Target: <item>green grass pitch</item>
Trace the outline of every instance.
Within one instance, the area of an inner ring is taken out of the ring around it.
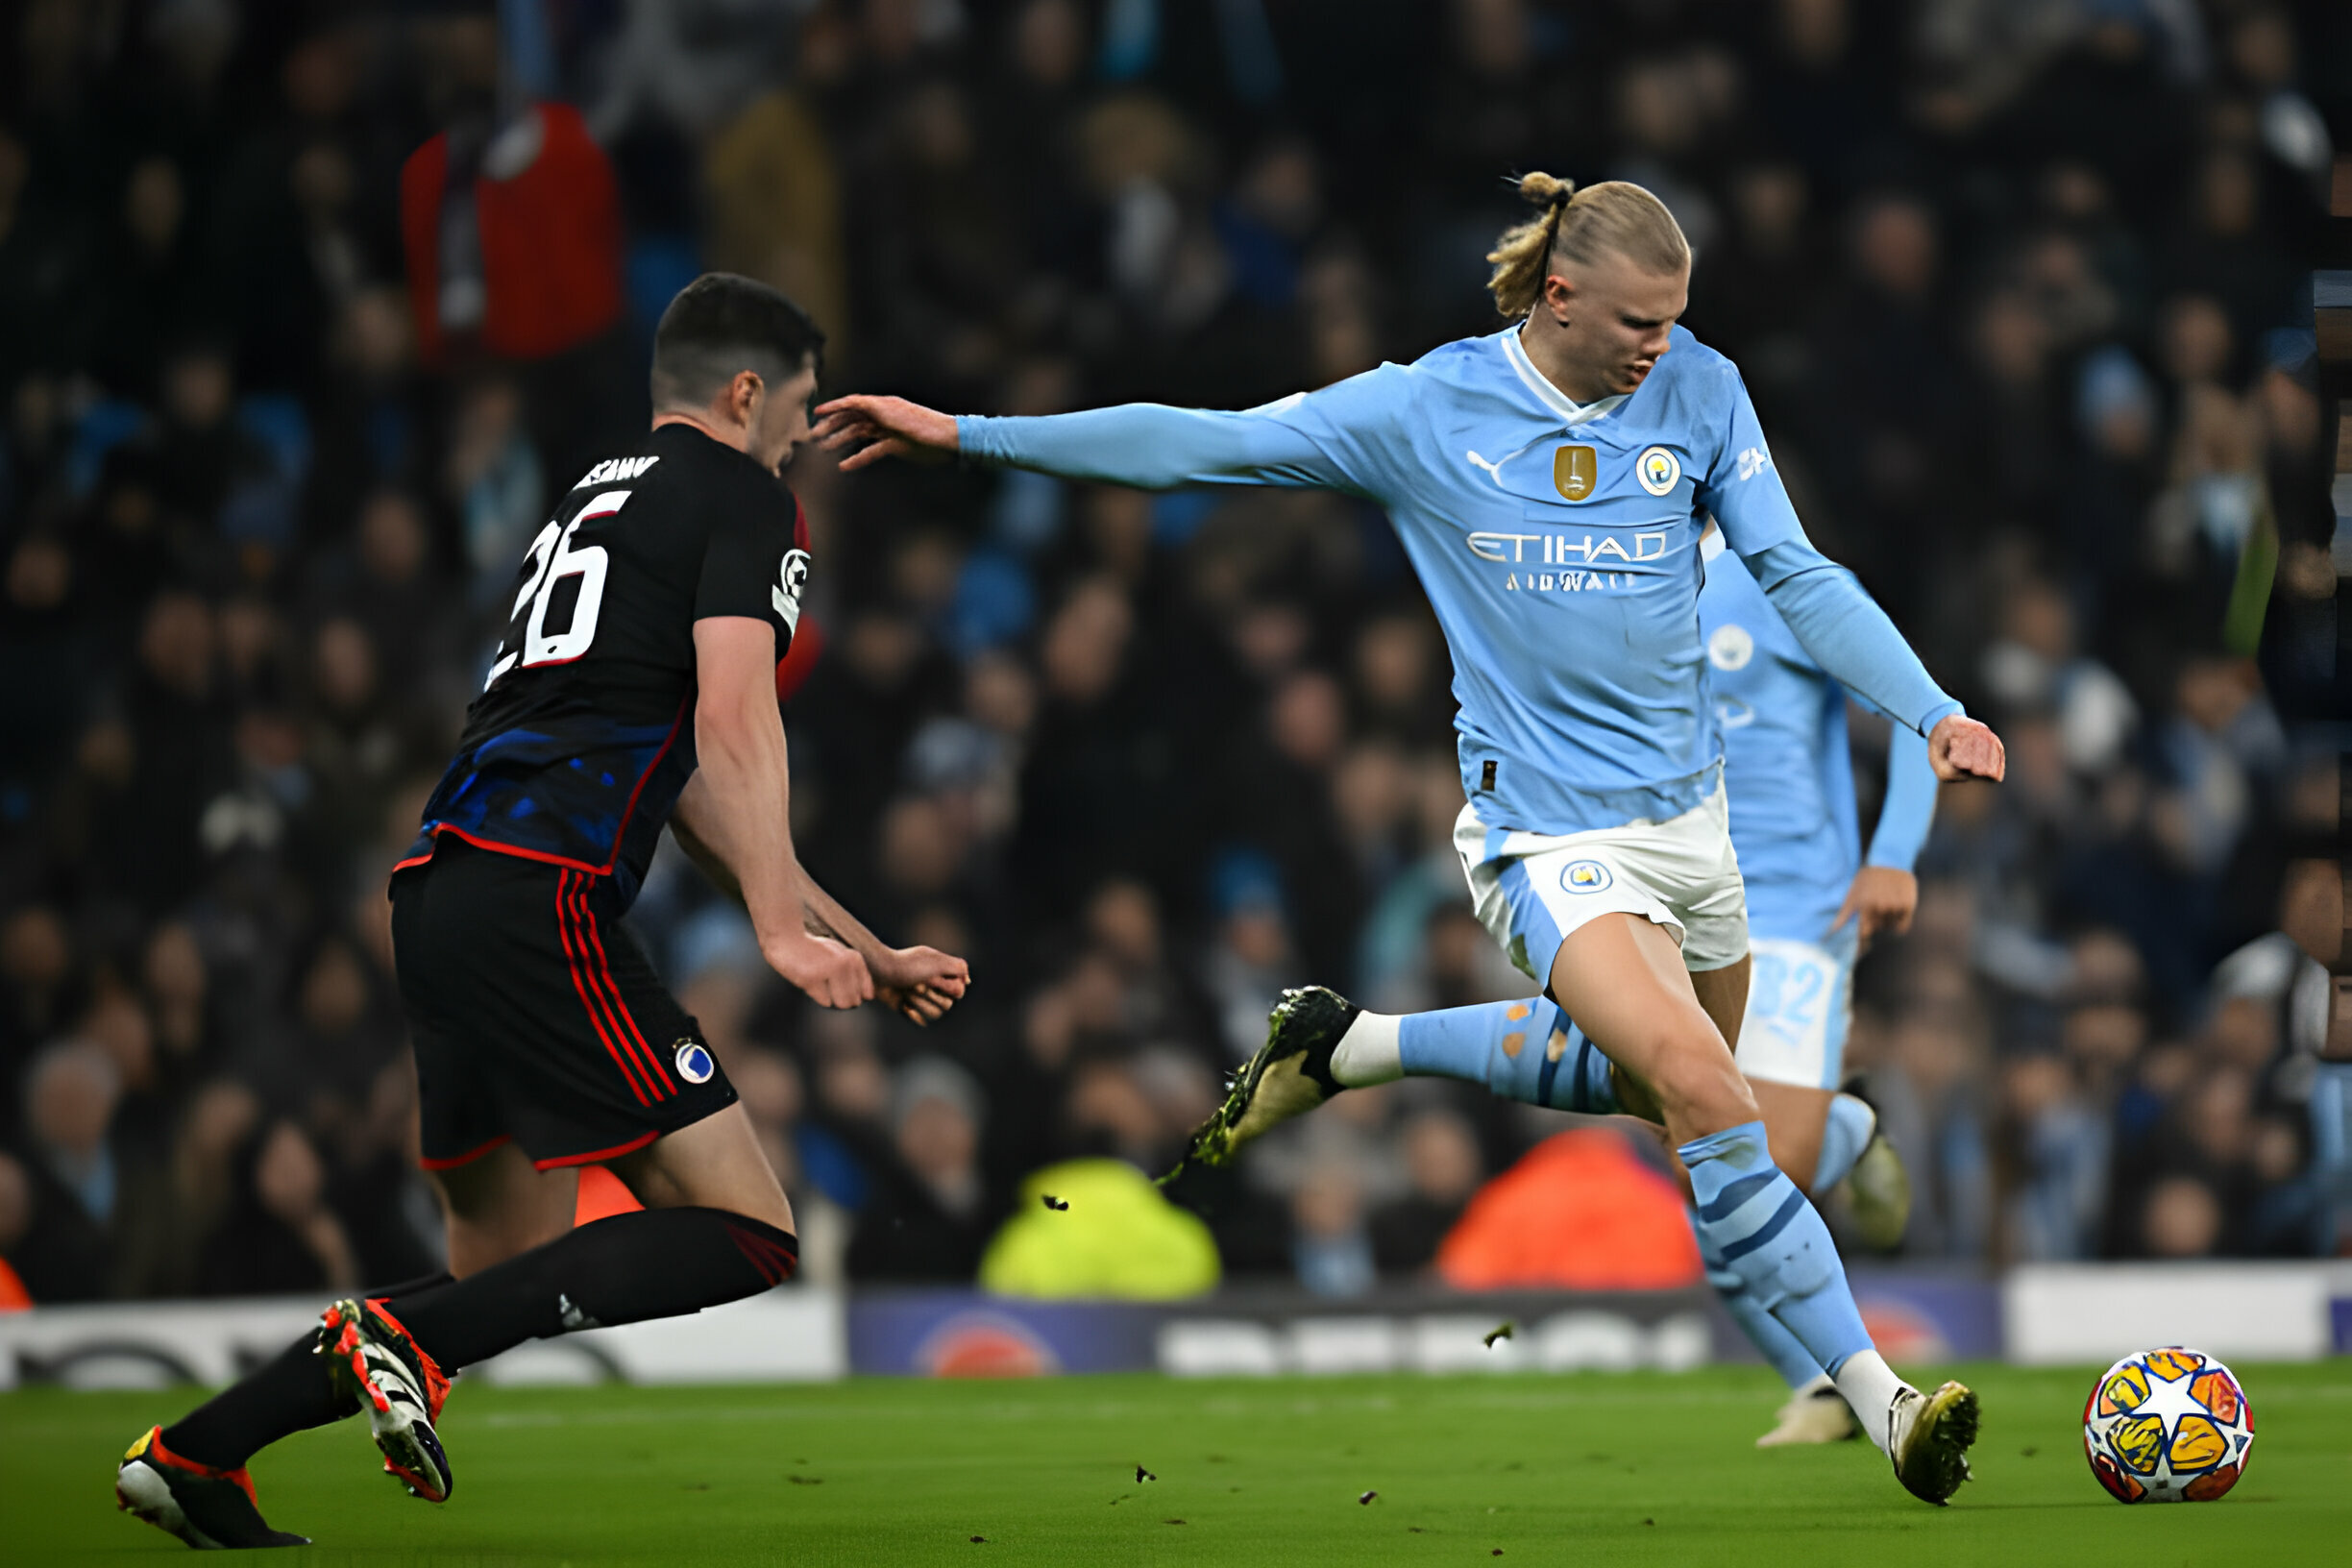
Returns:
[[[2352,1362],[2242,1369],[2259,1423],[2253,1465],[2232,1495],[2216,1505],[2125,1507],[2109,1500],[2087,1472],[2077,1420],[2093,1372],[1968,1368],[1986,1407],[1973,1481],[1945,1511],[1908,1500],[1866,1444],[1759,1453],[1751,1444],[1776,1407],[1778,1387],[1761,1368],[1658,1374],[1188,1382],[1139,1374],[1005,1384],[856,1380],[815,1387],[460,1389],[443,1427],[459,1483],[440,1508],[410,1500],[383,1476],[357,1423],[303,1435],[264,1455],[255,1468],[268,1517],[320,1542],[288,1564],[1350,1564],[1584,1563],[1877,1565],[2193,1564],[2200,1568],[2352,1561]],[[0,1399],[0,1562],[31,1564],[172,1556],[182,1546],[111,1509],[111,1461],[147,1423],[183,1410],[187,1395],[24,1390]]]

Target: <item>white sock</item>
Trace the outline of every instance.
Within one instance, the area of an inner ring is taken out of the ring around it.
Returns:
[[[1857,1417],[1862,1428],[1884,1454],[1889,1442],[1888,1412],[1897,1394],[1910,1386],[1895,1374],[1875,1349],[1866,1349],[1850,1356],[1834,1376],[1835,1384]]]
[[[1367,1011],[1359,1014],[1335,1048],[1332,1063],[1333,1076],[1344,1087],[1360,1088],[1395,1081],[1404,1077],[1400,1047],[1401,1017],[1376,1015]]]

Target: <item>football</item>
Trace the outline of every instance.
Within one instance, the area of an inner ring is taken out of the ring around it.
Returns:
[[[2084,1409],[2084,1436],[2087,1458],[2095,1475],[2109,1493],[2123,1503],[2217,1500],[2244,1474],[2255,1431],[2249,1403],[2236,1376],[2217,1359],[2184,1347],[2168,1347],[2129,1356],[2114,1363],[2097,1379]]]

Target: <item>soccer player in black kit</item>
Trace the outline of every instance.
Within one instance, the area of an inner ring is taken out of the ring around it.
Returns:
[[[766,1291],[791,1275],[797,1260],[791,1208],[717,1059],[621,924],[666,823],[704,870],[744,900],[768,963],[822,1007],[849,1008],[874,998],[928,1023],[965,993],[966,963],[929,948],[888,949],[808,878],[788,832],[789,778],[774,672],[797,622],[810,561],[798,506],[777,473],[805,439],[822,336],[797,306],[746,278],[707,274],[680,292],[659,323],[651,366],[652,430],[635,450],[596,464],[564,498],[522,562],[505,634],[416,842],[390,882],[397,967],[418,1068],[424,1160],[445,1201],[451,1272],[333,1304],[316,1331],[176,1424],[149,1430],[117,1469],[118,1505],[199,1548],[306,1544],[263,1523],[245,1466],[252,1453],[286,1434],[365,1411],[388,1472],[428,1501],[450,1496],[452,1471],[434,1429],[451,1374],[530,1338],[695,1311]],[[646,1208],[572,1229],[578,1165],[607,1164]]]

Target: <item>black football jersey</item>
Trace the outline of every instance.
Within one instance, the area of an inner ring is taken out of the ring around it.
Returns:
[[[420,837],[397,870],[429,860],[437,834],[453,833],[479,846],[611,877],[624,907],[634,897],[667,818],[696,765],[692,718],[697,688],[693,623],[710,616],[764,618],[775,628],[779,660],[797,624],[809,568],[805,521],[789,488],[749,457],[683,424],[655,429],[634,452],[599,462],[569,491],[525,554],[508,603],[511,611],[483,691],[470,706],[458,751],[426,807]]]

